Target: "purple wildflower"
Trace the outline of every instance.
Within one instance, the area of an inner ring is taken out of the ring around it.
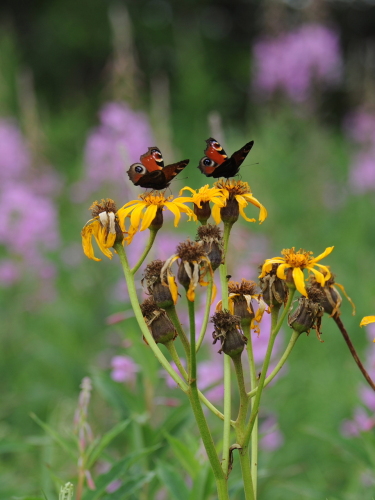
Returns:
[[[197,377],[198,381],[199,389],[204,392],[205,396],[212,402],[219,402],[223,400],[224,394],[224,387],[222,382],[223,378],[223,364],[219,362],[215,361],[206,360],[198,364],[197,371]],[[206,392],[205,389],[209,389]]]
[[[283,90],[290,99],[299,102],[306,100],[310,95],[315,82],[329,87],[335,85],[340,81],[341,76],[342,62],[337,32],[318,24],[306,24],[293,31],[279,35],[278,37],[261,39],[255,44],[253,49],[256,69],[254,86],[260,93],[269,96],[277,90]]]
[[[31,162],[30,154],[20,130],[14,122],[10,120],[2,119],[0,121],[0,179],[1,183],[8,181],[18,181],[26,174]]]
[[[259,431],[262,435],[260,443],[261,448],[268,451],[273,451],[281,447],[284,442],[284,438],[278,426],[276,417],[274,415],[270,415],[261,423]]]
[[[139,370],[139,367],[134,361],[131,357],[123,355],[117,355],[112,358],[111,363],[112,368],[111,377],[114,381],[119,382],[130,383],[131,385],[135,383],[136,375]]]
[[[121,185],[121,191],[118,190],[118,194],[126,192],[131,193],[132,185],[126,175],[126,171],[130,164],[139,161],[140,155],[147,151],[148,147],[155,144],[147,117],[143,113],[132,110],[127,104],[118,102],[111,102],[104,105],[100,113],[100,125],[91,131],[87,139],[85,150],[85,166],[84,179],[73,187],[73,197],[75,201],[82,201],[105,184],[109,184],[115,188]]]

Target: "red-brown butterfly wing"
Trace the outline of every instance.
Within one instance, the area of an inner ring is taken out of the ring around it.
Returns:
[[[164,167],[164,163],[162,155],[160,150],[156,147],[149,147],[147,152],[145,154],[141,155],[140,159],[141,163],[145,166],[148,172],[152,172],[153,171],[162,169]]]
[[[208,147],[204,150],[206,156],[214,162],[219,165],[223,163],[227,158],[227,156],[224,150],[220,144],[213,138],[212,137],[206,140],[207,146]]]
[[[133,184],[145,188],[150,188],[156,190],[162,190],[166,188],[174,177],[185,168],[189,161],[190,160],[184,160],[175,164],[169,165],[159,170],[148,172],[144,166],[140,164],[133,164],[128,171],[128,175]]]
[[[170,181],[185,168],[188,164],[190,160],[186,159],[181,161],[174,164],[169,165],[165,167],[164,166],[163,172],[167,181],[169,186]]]
[[[241,165],[248,154],[254,145],[254,141],[249,142],[239,150],[233,153],[231,157],[226,160],[220,165],[218,165],[210,176],[217,178],[223,177],[227,178],[234,177],[238,172]]]

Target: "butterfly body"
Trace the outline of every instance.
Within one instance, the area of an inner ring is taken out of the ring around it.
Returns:
[[[231,157],[228,157],[221,145],[213,138],[206,139],[207,147],[205,151],[206,156],[201,159],[198,167],[205,176],[209,177],[218,178],[223,177],[228,178],[233,177],[237,174],[242,163],[253,146],[254,141],[251,141],[244,146],[239,150],[233,153]]]
[[[168,187],[173,178],[186,167],[190,160],[185,160],[169,165],[165,166],[161,152],[157,147],[150,147],[147,152],[140,157],[141,163],[136,163],[130,166],[129,170],[127,171],[129,178],[133,183],[134,185],[155,190],[162,190]]]

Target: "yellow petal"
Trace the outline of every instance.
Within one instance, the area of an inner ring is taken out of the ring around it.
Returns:
[[[294,268],[293,271],[293,277],[296,288],[301,294],[307,297],[307,292],[305,287],[304,276],[303,271],[299,268]]]
[[[250,194],[245,194],[244,193],[243,198],[259,208],[260,209],[259,220],[260,223],[264,222],[268,215],[268,213],[265,207],[254,197]]]
[[[181,214],[179,208],[172,202],[165,202],[165,206],[173,213],[175,217],[174,220],[174,226],[177,227],[181,217]],[[186,207],[185,207],[183,208],[188,208]]]
[[[152,205],[148,206],[145,212],[140,230],[141,231],[145,230],[146,229],[150,226],[156,215],[156,214],[158,207],[157,205]]]
[[[339,287],[342,291],[344,295],[345,296],[352,306],[352,315],[354,316],[356,313],[356,307],[354,303],[350,297],[348,295],[343,285],[339,284],[340,283],[335,283],[335,286]],[[333,288],[335,288],[334,285]]]
[[[325,251],[316,257],[311,260],[310,263],[311,264],[312,264],[319,261],[328,255],[333,251],[334,247],[334,246],[330,247],[327,247]]]
[[[175,304],[177,303],[178,295],[178,290],[176,282],[174,276],[168,274],[167,280],[168,278],[168,283],[172,298]]]
[[[215,204],[212,209],[212,210],[211,214],[216,224],[219,224],[221,221],[221,212],[220,214],[221,207]]]
[[[315,278],[317,282],[323,286],[325,285],[326,278],[325,277],[322,273],[316,270],[310,266],[306,267],[306,269],[307,269],[315,275]]]
[[[180,190],[179,195],[180,197],[181,195],[183,192],[183,191],[187,190],[191,192],[194,196],[196,194],[196,190],[193,189],[188,186],[186,186]]]
[[[367,316],[363,318],[360,323],[360,327],[365,326],[371,323],[375,322],[375,316]]]
[[[277,277],[284,280],[286,279],[285,270],[290,267],[288,264],[284,263],[282,264],[280,264],[277,269]]]
[[[326,266],[316,263],[312,264],[312,265],[318,267],[322,270],[324,274],[324,278],[325,282],[330,279],[331,275],[331,273],[328,266]],[[310,264],[311,265],[311,261]]]
[[[256,222],[256,219],[252,218],[248,218],[245,213],[242,205],[239,204],[239,211],[242,217],[247,221],[252,222]]]
[[[94,236],[97,243],[102,253],[110,259],[112,259],[112,252],[107,248],[106,243],[106,229],[100,226],[99,230],[98,231],[96,235],[94,232]]]
[[[141,203],[135,207],[131,214],[130,221],[131,219],[131,225],[136,229],[138,228],[142,217],[142,210],[147,206],[145,203]]]
[[[100,224],[99,221],[92,219],[93,222],[89,221],[84,227],[81,232],[82,240],[82,245],[84,253],[87,257],[95,261],[101,261],[101,259],[95,257],[94,255],[94,251],[92,243],[93,232],[95,231],[95,227],[94,224]]]

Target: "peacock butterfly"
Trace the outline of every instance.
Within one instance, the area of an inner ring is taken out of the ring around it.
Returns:
[[[200,169],[202,173],[208,177],[218,178],[223,177],[228,178],[233,177],[237,174],[242,163],[253,146],[254,141],[251,141],[244,146],[239,150],[233,153],[231,157],[228,157],[221,145],[213,138],[206,139],[207,147],[205,150],[205,156],[200,160],[198,168]]]
[[[140,157],[141,163],[135,163],[131,165],[127,173],[134,185],[155,190],[162,190],[168,187],[173,178],[185,168],[189,162],[189,159],[165,166],[161,152],[157,147],[150,147],[147,152]]]

